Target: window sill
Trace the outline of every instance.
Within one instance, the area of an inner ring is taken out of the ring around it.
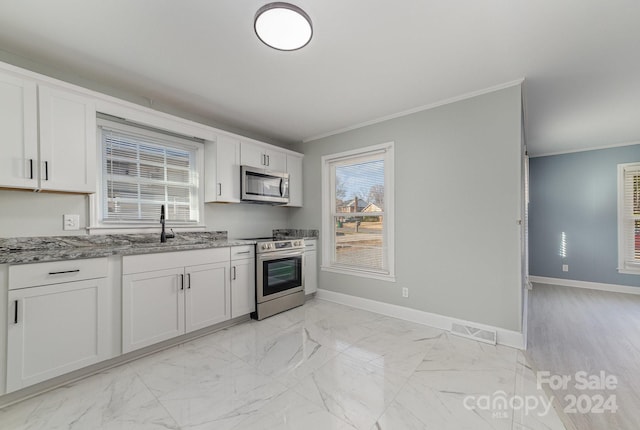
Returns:
[[[396,282],[395,276],[381,273],[372,272],[361,270],[330,266],[321,266],[322,271],[335,273],[354,276],[375,279],[390,282]]]
[[[134,234],[155,233],[159,233],[162,227],[131,226],[123,225],[119,226],[113,225],[115,226],[96,226],[86,227],[90,235],[119,234]],[[176,232],[184,232],[205,231],[207,227],[203,225],[185,226],[174,226],[166,225],[166,231],[170,233],[172,228]]]
[[[620,268],[619,270],[618,268],[618,273],[623,274],[640,275],[640,268]]]

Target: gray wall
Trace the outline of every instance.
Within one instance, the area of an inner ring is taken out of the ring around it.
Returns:
[[[634,286],[640,286],[640,276],[617,273],[617,164],[640,161],[640,145],[599,150],[532,158],[530,162],[530,204],[529,208],[530,275],[594,282]],[[566,233],[566,258],[562,258],[560,251],[561,232]],[[569,272],[562,272],[562,264],[568,264]]]
[[[390,141],[395,141],[395,206],[396,283],[321,271],[319,275],[320,288],[453,317],[519,331],[521,327],[520,229],[517,222],[521,215],[521,90],[518,86],[303,144],[304,160],[304,208],[294,210],[290,219],[292,227],[321,229],[321,159],[323,155]],[[410,296],[407,300],[400,296],[402,287],[409,287]]]

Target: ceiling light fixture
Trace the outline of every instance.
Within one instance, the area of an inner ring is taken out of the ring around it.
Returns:
[[[267,45],[275,49],[285,51],[291,51],[299,49],[307,45],[311,39],[313,32],[312,23],[310,17],[300,8],[292,4],[281,2],[273,2],[265,5],[258,10],[255,16],[254,23],[254,27],[256,34],[261,41]]]

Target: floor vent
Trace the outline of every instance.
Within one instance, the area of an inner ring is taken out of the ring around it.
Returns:
[[[456,323],[452,323],[451,333],[464,337],[483,342],[491,344],[496,345],[497,341],[497,332],[492,330],[488,330],[461,324]]]

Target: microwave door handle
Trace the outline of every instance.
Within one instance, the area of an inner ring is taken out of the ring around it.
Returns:
[[[282,178],[280,178],[280,183],[279,188],[280,196],[283,197],[284,195],[283,191],[283,187],[284,179]]]

